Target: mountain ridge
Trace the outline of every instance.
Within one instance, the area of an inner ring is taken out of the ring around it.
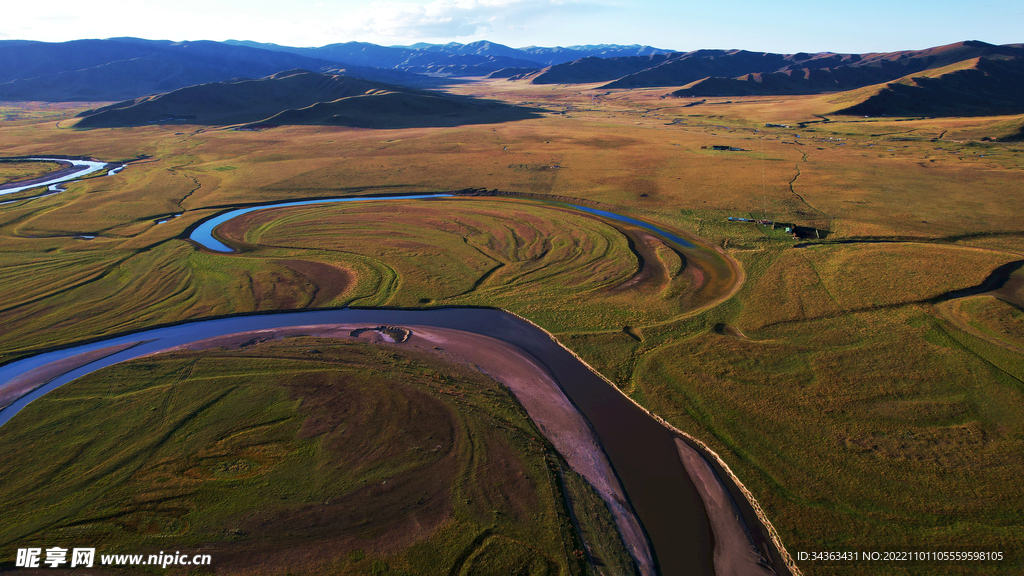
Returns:
[[[818,94],[860,91],[843,100],[850,113],[897,114],[916,109],[916,115],[1010,113],[1024,109],[1015,93],[1019,85],[1020,61],[1024,61],[1024,44],[996,45],[970,40],[917,50],[855,54],[828,52],[783,54],[742,50],[703,49],[686,52],[668,51],[641,45],[591,45],[515,48],[488,41],[386,47],[364,42],[344,42],[313,48],[298,48],[248,41],[168,41],[124,37],[105,40],[81,40],[59,43],[14,40],[0,41],[0,100],[81,101],[125,101],[199,85],[244,78],[261,80],[280,71],[299,69],[421,88],[478,78],[547,84],[599,84],[600,89],[673,88],[666,96],[693,97]],[[963,68],[940,74],[942,68],[964,64]],[[928,106],[915,106],[913,99],[932,103]],[[971,83],[975,84],[979,94],[971,97]]]
[[[383,46],[362,42],[350,42],[331,44],[315,48],[298,48],[250,41],[226,40],[225,44],[246,46],[293,53],[310,57],[331,58],[354,64],[381,67],[392,67],[400,70],[422,74],[483,76],[504,68],[542,68],[587,57],[610,57],[626,55],[646,55],[673,52],[649,46],[606,44],[563,47],[544,47],[532,46],[516,48],[485,40],[464,44],[453,42],[445,44],[419,43],[407,46]]]

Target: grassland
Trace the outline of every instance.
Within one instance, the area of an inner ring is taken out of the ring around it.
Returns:
[[[1024,570],[1019,494],[1023,370],[1018,306],[984,296],[944,301],[951,293],[979,285],[999,266],[1024,259],[1023,143],[994,141],[1019,130],[1024,118],[863,118],[818,116],[836,108],[835,96],[741,98],[696,100],[661,98],[667,90],[607,91],[495,81],[454,86],[452,90],[549,110],[547,117],[510,123],[441,129],[373,130],[299,127],[240,133],[183,126],[81,131],[41,116],[0,125],[5,155],[48,154],[89,155],[111,161],[150,156],[116,176],[79,183],[61,195],[5,207],[0,214],[0,320],[6,328],[0,359],[7,361],[35,349],[173,321],[237,312],[350,304],[405,306],[469,304],[505,307],[536,321],[651,411],[711,445],[759,499],[789,550],[1002,550],[1009,559],[995,564],[800,564],[804,574],[1008,573]],[[734,298],[707,310],[691,298],[699,265],[656,240],[638,244],[638,232],[536,203],[494,198],[291,210],[255,215],[224,234],[250,248],[237,255],[209,255],[181,239],[189,226],[229,205],[382,192],[446,191],[479,188],[602,205],[695,235],[742,263],[745,279]],[[823,240],[799,241],[760,226],[726,223],[726,217],[754,215],[828,230]],[[653,280],[614,291],[642,270],[641,261],[654,264]],[[735,153],[710,150],[717,143],[743,148]]]
[[[199,550],[214,557],[215,573],[406,574],[583,574],[588,569],[563,498],[563,477],[582,517],[609,560],[625,554],[601,499],[562,464],[506,389],[467,367],[447,363],[429,354],[356,342],[306,337],[207,352],[180,352],[142,359],[90,375],[35,402],[2,431],[4,523],[0,543],[5,559],[18,547],[97,543],[100,553],[155,553],[168,549]]]
[[[13,181],[25,180],[45,175],[59,168],[56,163],[48,162],[38,162],[27,161],[23,162],[0,162],[0,185]]]

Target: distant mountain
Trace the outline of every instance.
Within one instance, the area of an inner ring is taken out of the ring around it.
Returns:
[[[614,80],[630,74],[655,67],[672,58],[675,54],[657,54],[646,56],[601,58],[593,56],[547,67],[532,77],[531,82],[537,84],[590,83]]]
[[[532,46],[518,49],[518,51],[526,55],[517,57],[537,61],[545,67],[590,57],[605,58],[636,56],[648,56],[658,54],[668,54],[674,51],[643,45],[626,45],[602,44],[600,45],[580,45],[565,47],[540,47]]]
[[[493,78],[502,79],[519,79],[537,71],[537,69],[529,67],[525,68],[509,67],[510,68],[505,68],[492,72],[485,77],[493,80]]]
[[[988,58],[978,57],[939,68],[905,76],[893,82],[875,85],[845,93],[835,102],[848,105],[832,113],[837,114],[879,116],[957,116],[1019,114],[1024,112],[1024,58]]]
[[[551,65],[535,72],[503,71],[493,76],[516,80],[527,79],[534,84],[603,83],[600,89],[618,89],[683,86],[673,96],[734,96],[764,94],[810,94],[831,91],[843,91],[895,80],[908,74],[929,70],[975,58],[1019,57],[1024,55],[1021,45],[997,46],[976,41],[967,41],[923,50],[864,54],[809,53],[781,54],[740,50],[700,50],[683,53],[656,52],[639,56],[589,57]]]
[[[244,41],[210,42],[177,42],[119,38],[56,43],[0,40],[0,100],[87,101],[130,100],[189,87],[243,78],[266,78],[283,70],[305,69],[322,73],[422,88],[450,82],[459,77],[486,77],[545,84],[600,83],[602,89],[677,87],[670,95],[684,97],[806,94],[854,91],[836,101],[843,113],[868,114],[964,114],[1009,113],[1019,109],[1014,91],[1019,89],[1020,61],[1024,60],[1024,44],[997,46],[973,40],[921,50],[863,54],[811,53],[782,54],[736,50],[704,50],[673,52],[640,45],[594,45],[514,48],[492,42],[382,46],[358,41],[302,48]]]
[[[290,53],[312,58],[324,59],[361,66],[369,66],[390,69],[397,69],[400,64],[406,60],[407,49],[387,47],[363,42],[352,42],[332,44],[321,47],[289,47],[276,44],[245,41],[227,40],[224,44],[263,49],[278,52]]]
[[[308,57],[341,61],[351,64],[390,69],[419,74],[430,74],[440,76],[484,76],[496,70],[507,67],[520,67],[539,68],[543,66],[537,62],[517,57],[526,55],[507,47],[486,42],[470,44],[425,45],[421,48],[389,47],[360,42],[351,42],[327,45],[319,48],[294,48],[270,44],[228,40],[227,44],[240,45],[296,54]]]
[[[668,53],[648,46],[595,45],[566,48],[531,47],[518,49],[487,41],[469,43],[419,44],[412,47],[390,47],[360,42],[351,42],[304,48],[246,41],[213,42],[209,41],[181,42],[147,40],[135,38],[115,38],[104,40],[82,40],[60,43],[25,41],[0,41],[0,101],[117,101],[170,91],[189,86],[238,78],[261,78],[283,70],[302,69],[335,73],[406,86],[428,87],[441,83],[440,77],[482,77],[502,69],[513,68],[534,71],[549,65],[586,57]]]
[[[698,79],[693,77],[676,75],[674,79],[684,81],[685,86],[672,94],[679,96],[725,96],[795,94],[809,94],[832,91],[843,91],[895,80],[907,75],[934,69],[980,57],[1024,57],[1024,50],[1014,46],[995,46],[981,42],[969,41],[923,50],[859,55],[851,54],[844,55],[827,53],[811,55],[803,53],[784,57],[782,65],[774,69],[752,69],[736,74],[710,74]]]
[[[227,40],[227,44],[287,52],[314,58],[331,59],[358,65],[388,68],[416,73],[449,76],[484,76],[501,69],[511,67],[538,70],[547,66],[590,57],[606,57],[663,54],[671,52],[647,46],[595,45],[551,48],[539,47],[514,48],[489,41],[479,41],[466,44],[456,43],[438,44],[420,43],[408,46],[382,46],[360,42],[333,44],[317,48],[297,48],[246,41]]]
[[[607,44],[595,45],[580,45],[565,47],[544,47],[532,46],[521,48],[511,48],[507,46],[487,41],[479,41],[467,44],[452,43],[444,44],[433,44],[421,43],[405,47],[427,52],[438,52],[456,54],[473,54],[505,57],[531,61],[542,67],[590,57],[614,57],[659,54],[665,54],[673,52],[648,46]]]
[[[496,122],[533,117],[532,111],[495,102],[409,88],[338,75],[317,73],[304,70],[291,70],[255,80],[245,79],[203,84],[179,89],[163,94],[133,99],[82,113],[76,128],[115,127],[173,123],[215,125],[251,125],[316,124],[382,128],[417,126],[445,126],[487,122]]]
[[[60,43],[16,41],[0,41],[0,101],[113,101],[164,92],[192,85],[242,77],[257,78],[288,69],[337,70],[344,69],[347,74],[373,80],[420,85],[429,79],[398,71],[355,66],[334,60],[207,41],[187,42],[154,41],[131,38],[83,40]]]

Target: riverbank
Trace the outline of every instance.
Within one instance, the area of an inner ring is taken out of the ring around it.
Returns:
[[[182,349],[197,351],[220,347],[239,348],[266,341],[299,336],[346,339],[355,338],[379,345],[390,345],[414,348],[475,368],[508,388],[524,408],[536,426],[575,471],[585,478],[606,502],[616,521],[621,535],[643,574],[653,576],[657,573],[649,545],[640,523],[627,503],[628,499],[597,438],[587,421],[565,395],[550,373],[534,359],[517,347],[483,335],[443,328],[419,325],[404,325],[400,327],[409,331],[408,338],[400,343],[371,325],[361,323],[302,326],[241,332],[193,342],[167,351]]]
[[[724,574],[788,574],[802,576],[801,571],[784,545],[778,532],[752,494],[720,456],[703,442],[675,427],[659,416],[640,405],[592,367],[581,357],[561,344],[555,337],[527,319],[518,317],[547,335],[554,342],[634,406],[660,425],[668,434],[672,435],[679,457],[688,477],[693,483],[708,519],[708,527],[713,535],[713,543],[710,547],[716,576]],[[745,280],[742,267],[736,262],[736,272]]]
[[[27,178],[15,179],[0,184],[0,192],[10,188],[33,185],[37,186],[41,183],[55,178],[59,178],[77,172],[81,168],[76,168],[71,161],[54,159],[42,161],[38,160],[20,159],[13,160],[7,159],[0,159],[3,163],[44,162],[48,165],[57,164],[55,168],[43,174]]]
[[[586,479],[606,503],[615,519],[621,535],[642,574],[652,576],[657,573],[652,553],[641,523],[629,506],[627,497],[591,426],[566,396],[550,372],[520,348],[490,337],[458,330],[422,325],[406,325],[401,328],[409,331],[408,338],[400,342],[366,322],[283,327],[231,333],[148,352],[144,356],[180,350],[200,351],[218,348],[237,349],[268,341],[300,336],[344,339],[357,338],[374,344],[415,348],[477,369],[508,388],[524,408],[536,426],[575,471]],[[39,386],[92,362],[133,347],[137,343],[123,343],[48,363],[6,383],[3,389],[4,395]]]
[[[338,323],[330,324],[299,325],[233,332],[169,347],[162,347],[133,356],[137,357],[179,350],[199,351],[220,348],[237,349],[268,341],[300,336],[346,339],[356,338],[376,344],[414,348],[474,367],[505,386],[512,392],[541,432],[571,466],[594,487],[611,510],[623,538],[643,574],[656,574],[655,562],[642,525],[628,505],[629,500],[592,427],[566,395],[552,374],[531,355],[516,346],[484,335],[435,326],[404,324],[400,328],[409,331],[408,338],[399,343],[372,323]],[[666,433],[680,435],[675,440],[679,460],[696,486],[713,535],[714,574],[776,574],[766,566],[780,563],[795,574],[799,572],[750,494],[727,468],[723,472],[737,487],[732,489],[722,481],[722,462],[712,453],[713,463],[697,451],[710,452],[705,446],[691,447],[688,442],[697,442],[662,422]],[[140,338],[47,363],[5,383],[2,392],[6,396],[40,386],[88,365],[140,345]],[[765,540],[755,536],[757,525],[763,526],[771,535],[769,540],[779,550],[772,550]],[[732,492],[737,490],[743,494],[738,500]]]
[[[0,196],[13,194],[30,189],[51,186],[55,184],[66,183],[72,180],[78,179],[108,168],[114,168],[115,165],[104,162],[67,158],[32,157],[24,159],[30,161],[36,161],[57,162],[63,165],[64,167],[48,174],[24,181],[8,183],[0,187]]]

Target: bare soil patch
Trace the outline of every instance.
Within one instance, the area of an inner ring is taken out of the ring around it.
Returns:
[[[306,260],[283,260],[279,262],[304,277],[316,286],[314,300],[310,303],[311,307],[326,305],[339,295],[343,294],[352,282],[352,276],[349,271],[327,264]]]
[[[661,240],[646,232],[630,230],[624,227],[620,228],[616,227],[630,239],[630,245],[640,262],[639,268],[636,274],[628,280],[610,289],[610,292],[615,293],[633,289],[641,289],[649,287],[661,289],[668,284],[669,274],[657,254],[657,247],[664,244]]]

